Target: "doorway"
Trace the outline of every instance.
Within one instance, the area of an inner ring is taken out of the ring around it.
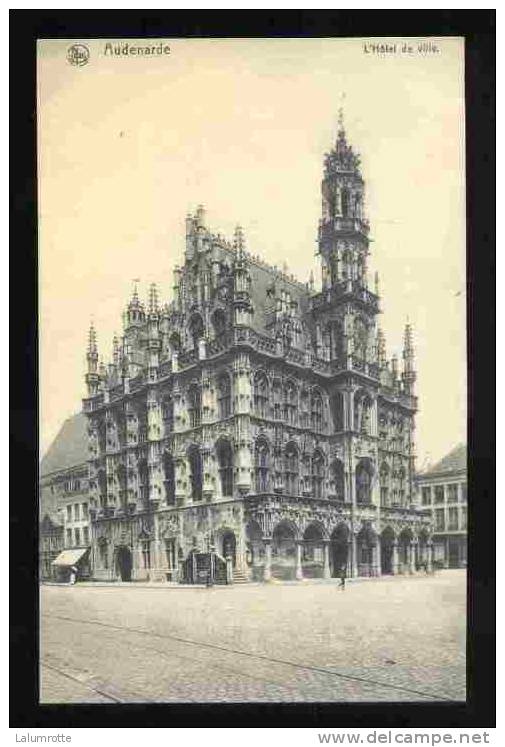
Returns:
[[[130,549],[126,546],[123,545],[118,548],[117,553],[117,565],[120,577],[122,581],[131,581],[132,563],[132,557]]]

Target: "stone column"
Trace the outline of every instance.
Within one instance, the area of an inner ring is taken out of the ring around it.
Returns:
[[[323,578],[328,579],[331,577],[329,557],[329,540],[325,539],[323,542]]]
[[[414,574],[416,570],[415,555],[415,549],[416,545],[415,540],[411,540],[409,544],[409,573]]]
[[[392,574],[397,576],[398,572],[399,563],[398,550],[398,542],[395,540],[392,544]]]
[[[302,560],[302,541],[297,541],[296,546],[296,564],[295,577],[298,581],[303,579]]]
[[[426,547],[427,547],[427,570],[431,573],[433,569],[433,543],[432,539],[428,539]]]
[[[372,548],[372,576],[378,576],[382,575],[381,560],[381,539],[379,534],[375,543]]]
[[[356,536],[352,531],[350,537],[348,541],[348,575],[351,577],[357,577],[358,573],[357,562],[357,545]]]
[[[265,564],[263,573],[263,577],[264,581],[271,581],[271,563],[272,557],[271,538],[264,538],[265,550]]]

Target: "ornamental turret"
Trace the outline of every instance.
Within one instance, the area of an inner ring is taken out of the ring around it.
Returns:
[[[364,215],[364,183],[360,169],[360,158],[348,143],[343,121],[343,113],[340,109],[337,139],[334,147],[330,153],[326,154],[324,162],[324,173],[321,187],[322,199],[322,216],[320,221],[318,241],[322,264],[322,274],[323,290],[330,287],[339,287],[343,290],[348,290],[351,282],[362,286],[366,284],[369,227]]]
[[[245,253],[245,241],[242,228],[238,225],[235,230],[234,235],[233,247],[236,254],[233,266],[234,290],[234,315],[236,324],[250,325],[252,314],[252,309],[250,293],[251,280]]]

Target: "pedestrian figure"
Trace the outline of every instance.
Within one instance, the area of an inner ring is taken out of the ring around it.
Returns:
[[[71,567],[70,572],[70,584],[73,585],[76,583],[76,569],[75,567]]]
[[[341,567],[340,574],[340,581],[339,588],[343,591],[345,590],[346,574],[346,567],[345,565]]]

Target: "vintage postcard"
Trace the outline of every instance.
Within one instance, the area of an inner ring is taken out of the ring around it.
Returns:
[[[436,703],[466,701],[466,567],[467,563],[465,169],[464,41],[460,38],[392,38],[122,39],[40,39],[37,46],[40,344],[40,703]]]

